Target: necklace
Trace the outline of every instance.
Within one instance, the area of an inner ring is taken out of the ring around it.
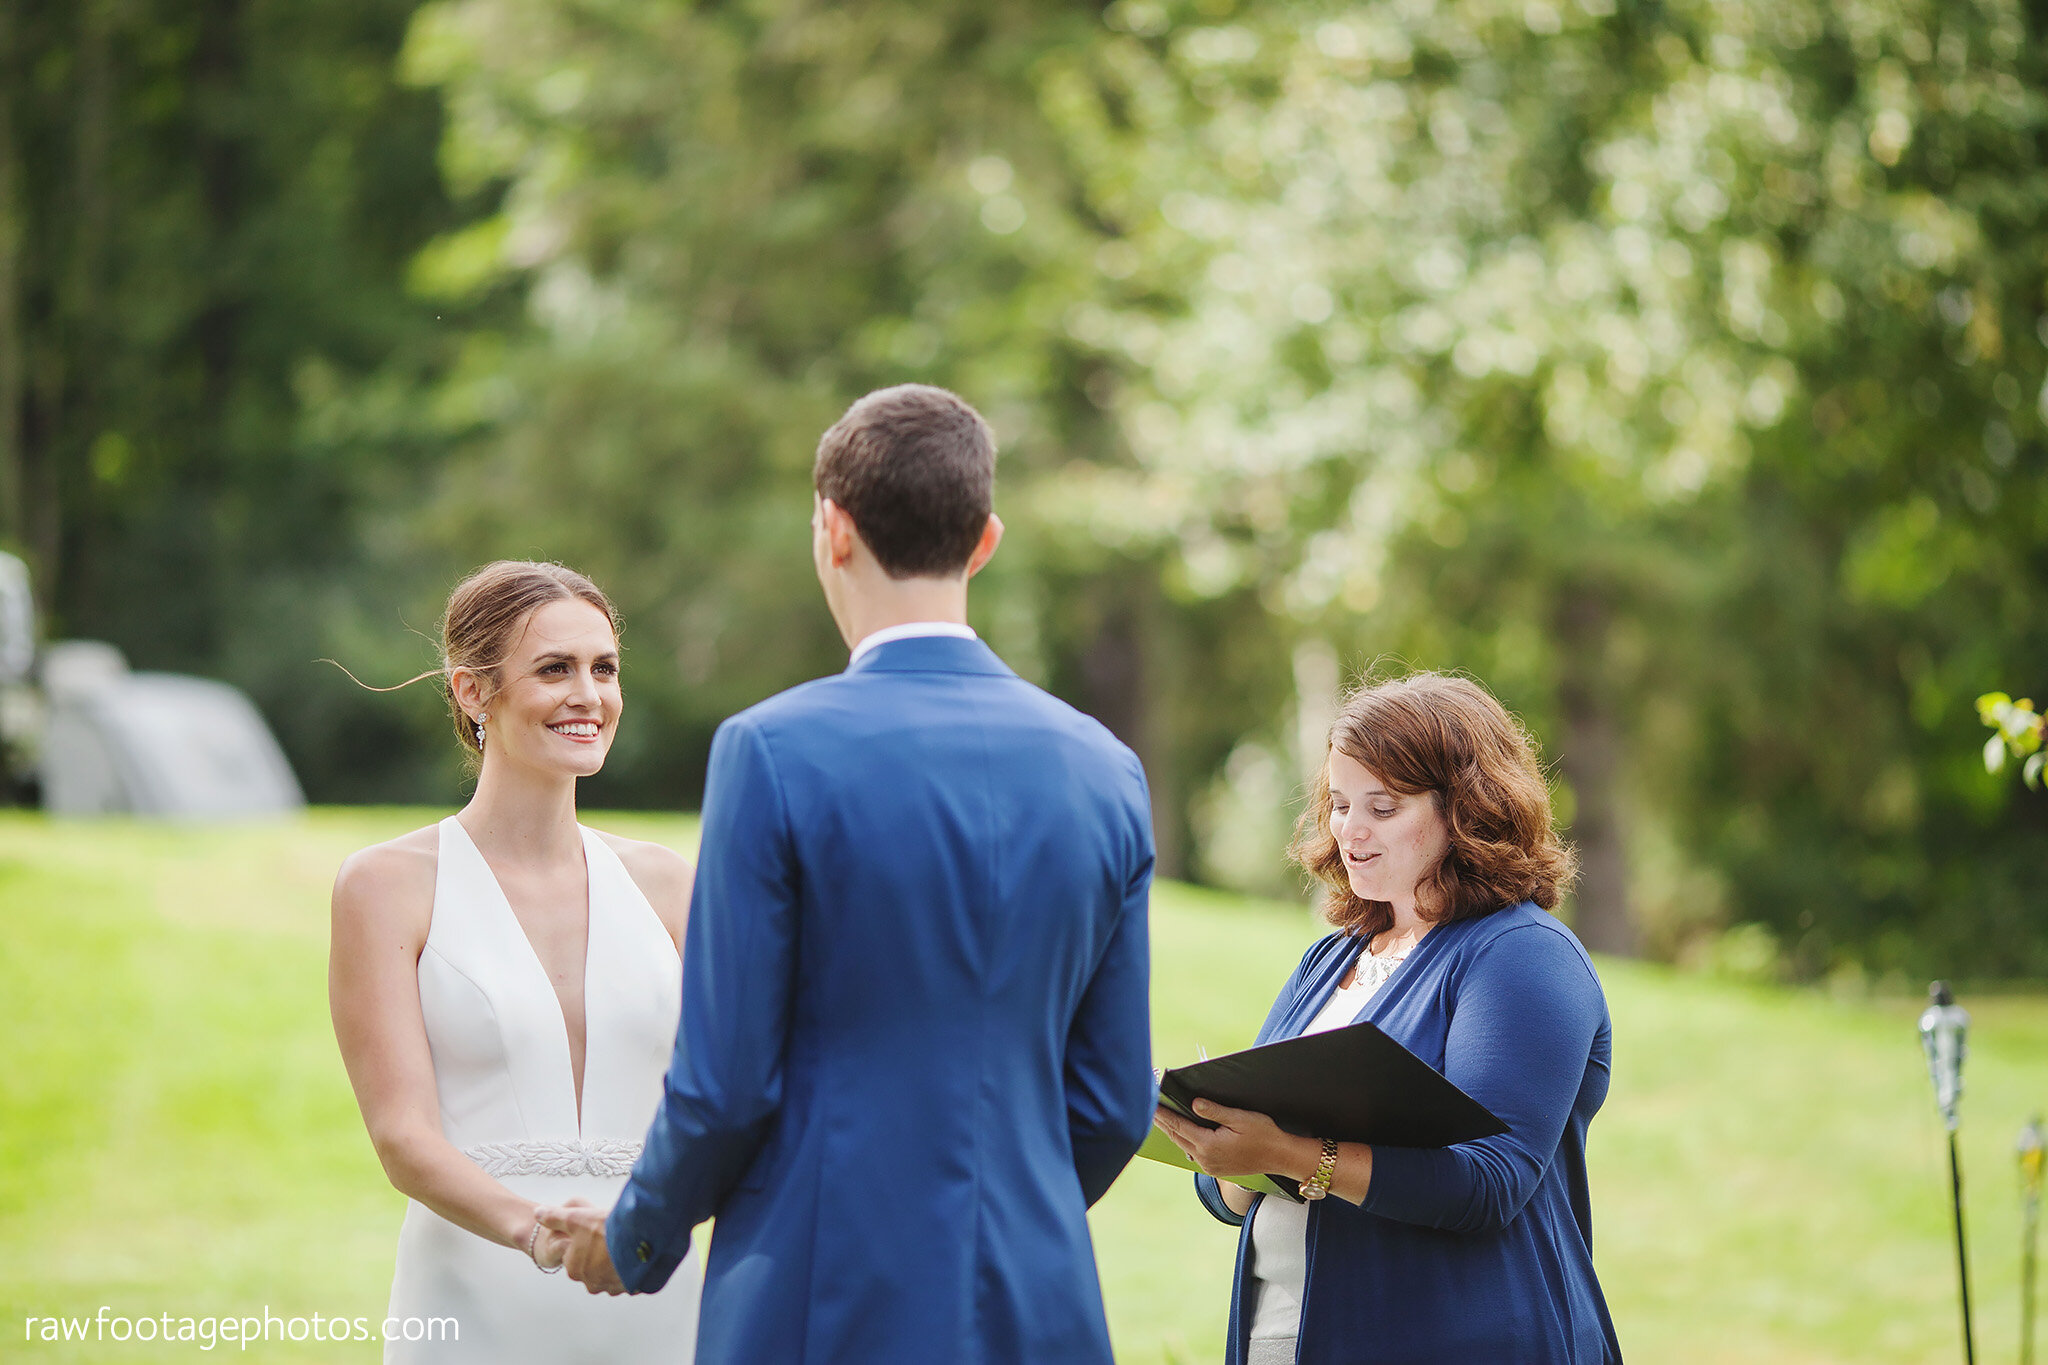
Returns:
[[[1376,955],[1369,947],[1361,953],[1354,967],[1354,978],[1351,990],[1366,989],[1376,990],[1387,981],[1398,967],[1413,951],[1419,941],[1419,936],[1403,945],[1397,952],[1391,949]]]
[[[1382,957],[1376,957],[1368,953],[1362,955],[1354,969],[1353,990],[1376,990],[1388,980],[1401,961],[1389,955]]]

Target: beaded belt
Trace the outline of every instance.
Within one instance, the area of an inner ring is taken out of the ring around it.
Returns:
[[[589,1176],[612,1177],[628,1175],[644,1146],[637,1140],[601,1139],[594,1141],[540,1141],[478,1144],[462,1150],[464,1155],[491,1176]]]

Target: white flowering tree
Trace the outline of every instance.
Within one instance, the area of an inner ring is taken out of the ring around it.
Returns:
[[[2041,127],[2023,15],[2016,5],[1736,3],[1618,6],[1611,0],[1291,5],[1240,11],[1124,2],[1110,12],[1122,38],[1076,56],[1047,81],[1046,107],[1080,153],[1109,236],[1097,264],[1120,285],[1066,320],[1073,337],[1120,361],[1116,408],[1136,462],[1061,489],[1103,535],[1153,535],[1169,556],[1177,590],[1196,599],[1254,586],[1315,660],[1326,641],[1350,662],[1383,652],[1477,668],[1548,732],[1585,869],[1577,920],[1589,943],[1626,952],[1641,941],[1629,906],[1630,862],[1654,861],[1674,822],[1701,818],[1682,863],[1741,862],[1744,800],[1791,800],[1811,780],[1875,835],[1915,817],[1922,779],[1873,751],[1859,764],[1711,752],[1718,742],[1764,747],[1817,709],[1776,695],[1775,669],[1846,670],[1865,661],[1816,651],[1836,609],[1787,599],[1837,589],[1867,634],[1890,635],[1882,615],[1926,610],[1976,530],[1957,526],[2041,431],[2023,398],[2040,389],[2038,264],[2011,251],[2042,178],[2000,178]],[[1841,705],[1893,730],[1946,665],[1906,650],[1909,675],[1856,680]],[[1679,875],[1665,885],[1711,915],[1727,880]],[[1795,636],[1783,654],[1738,643],[1746,623]],[[1723,803],[1672,793],[1673,774]],[[1812,911],[1790,907],[1788,931],[1813,928]]]

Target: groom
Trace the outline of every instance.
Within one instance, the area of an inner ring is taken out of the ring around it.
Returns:
[[[614,1210],[551,1209],[548,1226],[570,1234],[569,1271],[595,1292],[655,1292],[668,1280],[698,1223],[716,1216],[695,1356],[700,1365],[796,1362],[1111,1362],[1085,1213],[1132,1156],[1152,1121],[1146,918],[1153,854],[1145,780],[1138,760],[1099,725],[1015,676],[966,626],[967,581],[994,555],[1004,527],[991,510],[994,446],[987,423],[952,392],[908,384],[863,397],[820,440],[814,473],[813,559],[831,613],[853,654],[845,672],[780,694],[724,722],[711,749],[698,872],[683,954],[682,1021],[660,1112]]]

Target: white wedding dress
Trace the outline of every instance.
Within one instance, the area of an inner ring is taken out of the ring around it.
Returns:
[[[582,830],[588,875],[589,921],[585,971],[586,1049],[580,1126],[564,1020],[558,996],[490,868],[459,822],[441,821],[433,919],[418,970],[421,1002],[434,1065],[443,1133],[459,1150],[510,1188],[539,1203],[558,1204],[575,1195],[607,1209],[622,1188],[662,1095],[679,1016],[680,964],[671,938],[613,850],[589,829]],[[694,1354],[701,1269],[693,1253],[659,1293],[646,1296],[594,1297],[564,1274],[543,1275],[525,1254],[472,1235],[414,1201],[400,1232],[385,1351],[386,1362],[577,1365],[689,1364]],[[457,1329],[432,1330],[426,1320],[454,1318]],[[409,1334],[457,1339],[403,1340]]]

